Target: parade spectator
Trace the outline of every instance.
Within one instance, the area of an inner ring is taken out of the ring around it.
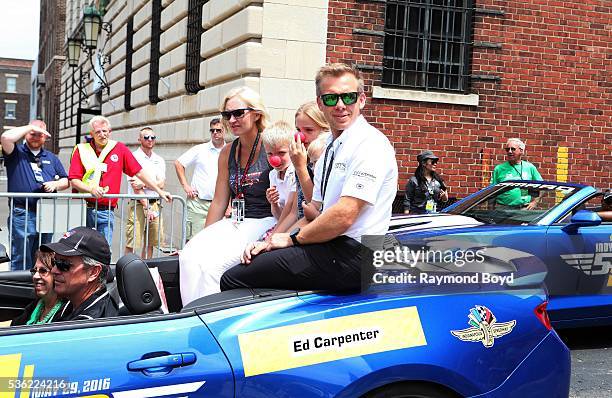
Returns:
[[[603,222],[612,222],[612,191],[607,191],[602,194],[601,200],[601,205],[600,209],[598,209],[597,213],[601,218]]]
[[[93,198],[87,200],[87,216],[86,225],[97,230],[102,233],[111,245],[114,223],[114,212],[118,199],[103,198],[105,194],[120,194],[122,172],[131,177],[135,176],[147,186],[159,194],[164,200],[171,201],[171,195],[160,188],[147,170],[143,169],[134,156],[124,144],[110,139],[112,130],[109,120],[102,116],[95,116],[89,122],[92,139],[89,143],[77,144],[73,151],[69,172],[69,179],[74,191],[92,194]]]
[[[504,148],[506,152],[507,161],[496,166],[493,171],[491,181],[491,185],[508,180],[542,180],[541,175],[533,164],[522,159],[525,152],[525,145],[519,138],[509,138]],[[536,208],[538,197],[532,197],[527,189],[514,188],[498,196],[496,202],[496,208],[510,208],[531,210]]]
[[[258,239],[276,223],[266,197],[266,190],[269,186],[269,173],[270,169],[265,152],[262,148],[260,135],[267,125],[268,115],[259,94],[246,86],[230,90],[222,102],[221,109],[224,123],[238,138],[230,145],[225,146],[222,150],[219,159],[219,168],[214,197],[207,217],[205,229],[191,239],[179,255],[180,274],[180,293],[184,305],[200,297],[220,291],[219,280],[224,271],[239,263],[244,247],[250,242]],[[231,199],[232,218],[224,218],[225,212]]]
[[[34,292],[37,298],[23,310],[25,312],[11,322],[11,326],[51,323],[59,313],[58,310],[62,307],[64,303],[57,295],[54,289],[54,279],[51,270],[53,266],[52,261],[55,254],[37,250],[35,254],[36,261],[34,266],[30,270],[32,277]]]
[[[111,298],[105,284],[106,277],[111,259],[110,247],[105,238],[99,231],[86,227],[78,227],[67,232],[58,242],[42,245],[40,250],[55,253],[52,271],[55,283],[55,290],[58,296],[66,300],[65,304],[59,311],[59,317],[53,321],[83,320],[116,316],[118,312],[118,306]]]
[[[404,209],[404,214],[417,214],[434,213],[441,209],[448,200],[448,196],[447,189],[442,178],[436,171],[437,164],[439,159],[432,151],[426,150],[420,153],[417,157],[418,165],[413,175],[408,181],[405,188]]]
[[[0,138],[4,160],[7,171],[7,192],[24,193],[49,193],[66,189],[69,185],[66,172],[56,155],[43,148],[45,141],[50,135],[46,130],[46,124],[40,120],[32,120],[29,125],[14,128],[4,132]],[[37,198],[14,198],[12,202],[12,206],[7,223],[11,240],[11,270],[24,270],[33,263],[34,255],[39,246],[39,235],[36,228],[37,213],[36,212]],[[50,242],[52,234],[40,234],[40,243]],[[24,144],[17,143],[25,138]]]
[[[211,138],[209,142],[197,145],[191,148],[177,159],[174,163],[178,179],[187,196],[187,218],[186,222],[187,232],[187,240],[189,240],[203,229],[214,194],[218,170],[218,161],[221,150],[225,146],[224,131],[220,118],[213,118],[210,123],[210,132]],[[189,184],[186,178],[185,169],[194,165],[193,176]]]
[[[356,69],[344,64],[331,64],[321,68],[316,77],[317,103],[330,124],[332,135],[322,159],[316,164],[313,197],[309,205],[322,210],[321,214],[306,226],[289,233],[274,233],[268,242],[256,243],[250,252],[243,256],[244,263],[229,269],[221,278],[221,290],[248,287],[259,287],[302,290],[331,289],[337,290],[358,288],[361,284],[361,266],[370,266],[367,271],[371,273],[372,251],[361,244],[362,235],[385,235],[389,225],[393,201],[396,194],[398,173],[394,150],[386,136],[367,122],[360,112],[366,102],[363,83]]]
[[[296,218],[292,211],[290,197],[295,194],[296,186],[295,171],[290,159],[289,148],[291,143],[294,139],[294,130],[289,124],[283,121],[279,121],[264,130],[262,137],[263,145],[270,165],[273,169],[269,173],[270,186],[266,191],[266,197],[271,206],[271,212],[276,219],[277,225],[281,224],[288,216],[294,223]],[[273,228],[270,232],[275,232],[277,228]]]
[[[131,253],[135,247],[142,247],[141,258],[151,258],[153,254],[153,246],[159,246],[159,239],[162,234],[161,205],[157,199],[141,199],[130,202],[126,227],[126,245],[125,252]],[[132,154],[143,168],[150,171],[159,187],[164,188],[166,177],[166,167],[164,159],[153,151],[157,138],[150,126],[140,129],[138,141],[141,145]],[[132,195],[137,194],[154,195],[155,191],[145,185],[141,180],[135,177],[127,177],[128,185],[128,194]]]

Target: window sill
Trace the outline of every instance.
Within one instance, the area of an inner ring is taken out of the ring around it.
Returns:
[[[458,94],[420,91],[404,89],[386,88],[378,86],[373,86],[372,98],[378,98],[391,99],[422,102],[442,103],[458,105],[477,106],[479,105],[479,96],[476,94]]]

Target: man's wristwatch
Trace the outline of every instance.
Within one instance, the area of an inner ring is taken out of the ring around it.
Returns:
[[[293,246],[301,246],[300,242],[298,241],[297,236],[299,234],[300,230],[300,228],[296,228],[295,230],[290,233],[290,236]]]

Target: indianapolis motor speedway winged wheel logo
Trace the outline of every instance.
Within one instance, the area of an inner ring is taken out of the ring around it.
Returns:
[[[463,341],[474,342],[481,342],[487,348],[492,347],[496,338],[498,338],[510,333],[516,325],[516,320],[501,323],[497,323],[496,316],[486,307],[481,305],[477,305],[469,311],[468,324],[472,326],[466,329],[458,330],[451,330],[451,334]]]

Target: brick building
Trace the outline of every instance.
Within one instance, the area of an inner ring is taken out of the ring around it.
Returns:
[[[32,60],[5,58],[0,58],[0,134],[10,128],[27,124],[29,121],[31,85],[30,79],[33,62]]]
[[[37,115],[46,122],[48,130],[53,137],[45,144],[56,153],[59,149],[59,99],[61,92],[61,69],[65,60],[64,45],[66,13],[65,9],[66,3],[62,1],[57,2],[52,6],[48,6],[48,2],[41,0],[40,17],[38,66],[36,83],[37,87]]]
[[[111,59],[104,72],[109,92],[99,90],[88,58],[82,54],[78,68],[63,66],[60,123],[62,156],[67,159],[79,129],[78,117],[84,94],[94,105],[101,98],[101,112],[111,119],[115,138],[134,145],[138,129],[148,124],[154,128],[159,139],[158,152],[166,159],[175,159],[184,149],[207,138],[207,121],[218,115],[219,102],[230,88],[245,84],[259,90],[274,119],[292,120],[296,107],[314,97],[314,73],[323,63],[341,61],[357,65],[364,74],[369,102],[365,109],[366,117],[389,136],[396,148],[402,186],[414,168],[416,154],[424,149],[434,150],[441,158],[440,168],[455,196],[463,197],[487,184],[493,166],[503,160],[502,146],[507,138],[518,136],[527,142],[527,159],[535,163],[544,178],[590,183],[603,188],[610,186],[612,155],[611,41],[609,33],[611,6],[603,0],[585,0],[581,2],[472,0],[294,0],[208,0],[115,0],[103,3],[104,21],[112,26],[111,34],[102,33],[98,48]],[[66,0],[67,20],[66,37],[78,37],[84,0]],[[168,189],[180,192],[178,185],[169,174]],[[75,90],[74,80],[79,81],[84,76],[83,90]]]

